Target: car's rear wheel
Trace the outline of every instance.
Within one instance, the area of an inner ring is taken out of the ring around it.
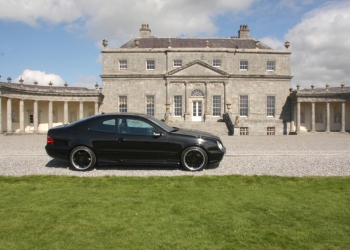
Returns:
[[[207,165],[208,159],[206,152],[201,148],[199,147],[189,147],[182,152],[181,159],[181,163],[183,167],[187,170],[194,171],[198,171],[203,169]]]
[[[94,153],[90,148],[83,146],[78,146],[72,150],[70,154],[69,159],[71,165],[75,170],[82,171],[91,170],[95,165],[96,161],[96,157]]]

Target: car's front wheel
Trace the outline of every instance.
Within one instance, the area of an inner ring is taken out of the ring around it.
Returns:
[[[80,171],[84,171],[92,169],[95,165],[96,161],[96,157],[94,153],[90,148],[83,146],[79,146],[74,148],[71,152],[69,157],[69,161],[72,167],[76,170]]]
[[[207,165],[208,159],[206,152],[201,148],[199,147],[189,147],[182,152],[181,159],[181,163],[183,167],[187,170],[194,171],[198,171],[203,169]]]

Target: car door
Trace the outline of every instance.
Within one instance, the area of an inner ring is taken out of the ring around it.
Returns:
[[[150,122],[145,119],[132,117],[123,117],[118,119],[118,128],[116,140],[116,156],[122,163],[129,164],[165,164],[168,156],[168,138],[166,133],[161,133],[160,129]]]
[[[114,163],[118,160],[115,155],[116,145],[116,133],[117,129],[116,124],[116,117],[107,117],[98,121],[89,128],[89,135],[92,145],[93,149],[95,153],[99,164],[105,164]]]

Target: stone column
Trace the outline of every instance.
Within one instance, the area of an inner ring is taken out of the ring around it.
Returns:
[[[49,122],[48,123],[48,129],[52,128],[53,126],[53,105],[52,101],[49,101],[48,106],[49,104],[49,109],[48,113],[49,111],[48,118]]]
[[[297,111],[296,118],[296,132],[299,133],[300,131],[300,103],[297,99],[297,108],[296,113]]]
[[[227,93],[228,83],[226,80],[224,83],[224,113],[228,112],[227,111],[227,109],[226,104],[228,103],[227,98]]]
[[[340,132],[344,133],[345,131],[345,120],[346,122],[345,115],[345,102],[342,102],[341,107],[341,128]]]
[[[79,107],[79,119],[83,119],[83,103],[81,100]]]
[[[188,81],[185,81],[185,114],[189,113],[188,112],[188,106],[187,108],[188,103],[188,99],[187,101],[188,97],[188,92],[187,94],[188,90]]]
[[[95,114],[96,116],[99,112],[98,111],[98,106],[99,106],[98,102],[95,102]]]
[[[326,127],[325,132],[330,132],[330,105],[328,101],[326,104]]]
[[[209,84],[206,80],[205,85],[205,103],[206,101],[205,105],[206,103],[205,108],[205,114],[210,114],[209,103],[209,99],[208,88],[208,84]]]
[[[38,101],[36,100],[34,100],[33,108],[34,110],[34,118],[33,116],[34,122],[34,133],[38,133],[38,124],[39,126],[38,117]]]
[[[0,134],[4,133],[3,132],[2,125],[2,97],[0,96]],[[1,94],[1,88],[0,90],[0,94]]]
[[[315,104],[313,101],[311,104],[311,132],[315,132]]]
[[[68,124],[69,123],[68,118],[68,103],[66,100],[64,103],[64,124]]]
[[[169,82],[167,81],[165,82],[166,88],[166,104],[167,104],[171,103],[169,101]]]
[[[12,133],[12,100],[13,99],[9,98],[7,100],[7,131],[8,133]]]
[[[24,100],[21,99],[19,103],[19,111],[20,127],[20,133],[25,133],[24,124]]]
[[[291,115],[290,120],[291,118],[290,123],[290,132],[295,132],[294,125],[294,103],[291,103],[291,112],[290,117]]]

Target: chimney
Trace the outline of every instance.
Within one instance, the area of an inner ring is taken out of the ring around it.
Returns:
[[[250,36],[250,30],[248,29],[248,25],[240,25],[240,30],[238,32],[238,37],[241,38],[249,38]]]
[[[150,38],[151,36],[151,30],[149,29],[149,25],[147,24],[142,24],[142,26],[140,30],[140,37],[143,38]]]

